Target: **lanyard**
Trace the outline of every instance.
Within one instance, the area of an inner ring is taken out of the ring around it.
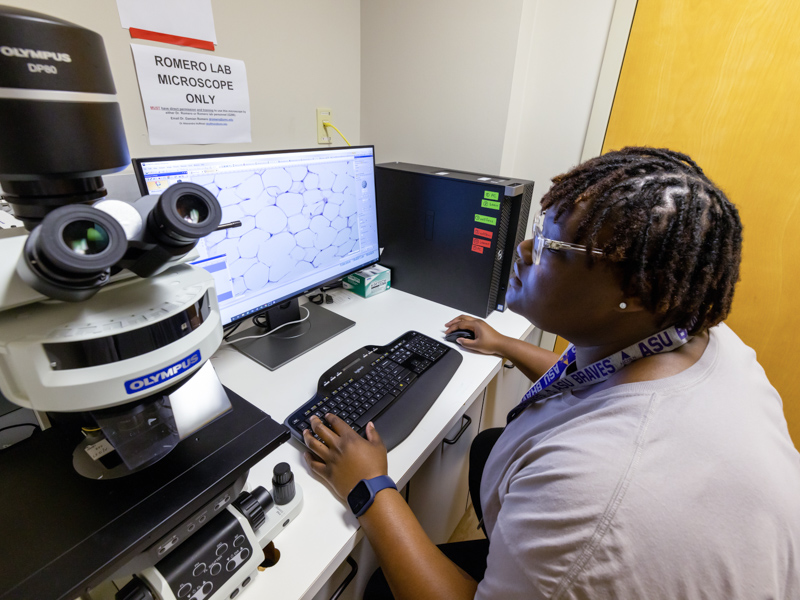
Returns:
[[[627,365],[643,357],[671,351],[688,342],[689,338],[685,329],[671,327],[636,343],[612,355],[567,375],[568,367],[575,362],[576,354],[574,345],[570,344],[554,366],[539,378],[523,397],[520,402],[507,416],[507,423],[509,423],[531,404],[558,394],[568,389],[574,390],[604,381]]]

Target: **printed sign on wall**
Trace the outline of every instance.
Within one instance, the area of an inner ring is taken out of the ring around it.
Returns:
[[[243,61],[171,49],[131,44],[151,145],[230,143],[251,142],[249,98],[245,66]]]

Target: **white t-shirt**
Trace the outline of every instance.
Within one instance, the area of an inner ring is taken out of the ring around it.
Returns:
[[[723,598],[800,598],[800,457],[789,436],[779,395],[769,383],[754,353],[726,325],[711,328],[709,343],[700,361],[681,373],[661,380],[620,385],[581,399],[567,392],[526,409],[503,433],[489,457],[482,479],[481,498],[490,545],[486,575],[477,590],[478,599],[595,598]]]

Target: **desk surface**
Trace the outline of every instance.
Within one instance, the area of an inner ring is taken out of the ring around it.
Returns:
[[[272,373],[229,346],[222,346],[212,359],[212,363],[224,384],[280,422],[315,393],[319,375],[349,353],[366,345],[387,343],[409,330],[416,330],[435,339],[443,339],[444,323],[461,313],[457,310],[393,289],[366,300],[353,295],[351,299],[325,307],[354,321],[356,325]],[[256,577],[248,590],[247,598],[311,599],[361,539],[358,522],[326,486],[311,474],[304,461],[302,445],[293,439],[272,453],[250,471],[249,486],[271,487],[272,467],[279,462],[288,462],[304,492],[304,506],[299,516],[275,541],[282,554],[279,563]],[[407,439],[389,453],[389,475],[402,487],[459,420],[461,416],[501,367],[500,358],[462,351],[464,358],[461,366],[435,404]],[[503,313],[493,312],[486,321],[504,335],[522,339],[534,329],[523,317],[507,311]]]

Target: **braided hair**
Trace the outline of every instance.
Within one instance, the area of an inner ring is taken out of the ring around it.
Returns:
[[[741,258],[742,228],[737,209],[689,156],[669,150],[644,147],[627,147],[586,161],[569,172],[554,178],[552,187],[542,199],[542,210],[554,209],[554,220],[584,204],[586,209],[572,241],[604,252],[606,256],[598,260],[611,260],[618,269],[623,293],[630,298],[638,298],[646,309],[659,317],[661,326],[676,326],[688,329],[690,334],[701,332],[725,319],[730,310]],[[587,251],[587,260],[590,267],[597,258]]]

